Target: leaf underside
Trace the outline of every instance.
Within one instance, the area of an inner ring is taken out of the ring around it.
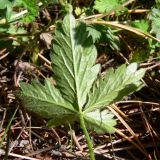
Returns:
[[[110,69],[105,77],[100,77],[97,81],[97,76],[100,70],[100,65],[95,63],[97,55],[97,51],[86,30],[86,25],[82,23],[76,25],[76,21],[72,14],[67,14],[62,23],[57,25],[53,43],[53,52],[51,53],[52,65],[54,73],[54,78],[56,81],[56,86],[53,85],[51,79],[45,79],[44,85],[33,80],[32,84],[21,83],[21,90],[18,94],[18,96],[22,101],[24,105],[27,109],[43,117],[49,119],[48,126],[53,127],[69,122],[79,121],[80,114],[83,117],[88,127],[94,130],[98,133],[102,133],[106,132],[113,133],[115,129],[116,121],[113,117],[113,115],[106,110],[101,110],[103,107],[123,98],[125,96],[139,90],[143,86],[140,80],[144,74],[144,69],[137,70],[137,64],[133,63],[128,66],[124,65],[120,66],[117,70]]]
[[[110,69],[107,73],[104,78],[102,78],[94,85],[93,89],[90,93],[89,96],[89,100],[87,106],[86,104],[85,112],[89,112],[107,105],[109,105],[113,103],[122,99],[123,97],[128,95],[136,91],[137,91],[143,87],[143,83],[140,81],[143,76],[144,76],[145,72],[145,70],[143,69],[137,70],[137,64],[135,63],[133,63],[127,66],[125,64],[121,66],[116,70]]]
[[[92,129],[98,133],[100,133],[100,134],[108,132],[109,133],[113,133],[115,132],[115,128],[116,122],[114,118],[113,119],[114,115],[113,114],[108,112],[108,110],[100,111],[101,110],[97,110],[93,112],[86,113],[84,117],[86,122],[87,126]]]
[[[54,87],[54,86],[48,78],[47,80],[46,78],[45,83],[43,86],[41,83],[34,81],[33,80],[32,84],[21,83],[21,90],[23,90],[19,93],[18,94],[19,98],[22,100],[24,107],[33,112],[43,117],[44,118],[50,119],[57,116],[62,115],[75,114],[75,111],[71,104],[64,100],[57,88]]]
[[[55,35],[55,37],[53,47],[53,52],[54,52],[51,56],[53,64],[53,69],[55,73],[55,77],[57,84],[57,85],[65,99],[71,103],[71,104],[76,105],[81,109],[86,102],[86,98],[89,91],[92,86],[93,83],[97,77],[97,75],[100,69],[99,65],[92,66],[95,64],[97,53],[94,45],[90,43],[89,39],[87,37],[86,27],[85,25],[81,23],[77,26],[76,27],[76,22],[74,17],[70,14],[68,14],[64,19],[63,24],[57,28]]]

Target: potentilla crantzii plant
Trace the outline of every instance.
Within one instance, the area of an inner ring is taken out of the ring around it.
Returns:
[[[87,128],[93,130],[98,133],[113,133],[115,130],[116,121],[113,116],[105,107],[121,99],[125,96],[139,90],[143,85],[140,80],[144,75],[144,69],[137,70],[137,64],[133,63],[127,66],[122,64],[117,70],[109,69],[105,76],[101,77],[98,73],[100,72],[100,65],[95,63],[97,55],[97,52],[93,42],[88,35],[85,24],[80,22],[77,22],[71,13],[68,13],[65,17],[62,23],[58,23],[56,30],[53,43],[53,52],[51,53],[51,57],[54,74],[54,78],[56,81],[56,85],[54,86],[51,79],[45,79],[44,85],[38,82],[34,81],[30,84],[25,83],[21,83],[21,92],[18,94],[27,109],[47,119],[48,119],[48,127],[54,127],[66,123],[80,122],[87,141],[90,153],[90,159],[94,160],[93,146],[88,133]]]

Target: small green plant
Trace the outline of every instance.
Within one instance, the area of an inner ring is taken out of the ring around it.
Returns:
[[[55,127],[65,123],[70,123],[79,122],[85,135],[90,154],[90,159],[94,160],[93,144],[88,133],[87,128],[93,130],[98,133],[113,133],[115,130],[116,121],[113,117],[115,116],[107,110],[107,106],[138,90],[143,86],[141,79],[144,75],[145,71],[144,69],[137,70],[137,64],[133,63],[127,66],[125,65],[120,66],[117,70],[109,69],[105,76],[98,75],[100,71],[100,64],[95,64],[97,56],[97,52],[92,40],[87,31],[85,23],[80,22],[76,23],[75,17],[70,13],[65,16],[65,17],[62,23],[58,23],[55,34],[53,44],[53,52],[51,53],[51,57],[54,74],[53,78],[56,80],[56,85],[53,86],[52,79],[45,79],[44,85],[34,80],[31,84],[21,83],[21,91],[17,94],[27,109],[47,119],[48,119],[48,127]]]
[[[160,21],[159,23],[160,17],[160,11],[159,13],[160,9],[160,4],[158,4],[153,8],[152,8],[151,12],[148,16],[148,18],[151,22],[151,33],[155,34],[157,38],[160,38],[160,33],[159,35],[160,31],[159,27],[160,25]]]
[[[125,0],[111,0],[113,1],[109,0],[95,0],[94,5],[94,9],[95,9],[101,13],[104,13],[112,11],[116,9],[118,8],[116,7],[118,7],[123,3],[127,1]]]

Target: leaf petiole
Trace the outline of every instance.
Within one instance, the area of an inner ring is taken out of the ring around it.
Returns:
[[[88,132],[86,127],[83,115],[83,113],[81,110],[80,115],[80,124],[82,128],[84,134],[88,145],[90,155],[90,159],[93,160],[95,160],[95,158],[93,146],[92,140],[91,140]]]

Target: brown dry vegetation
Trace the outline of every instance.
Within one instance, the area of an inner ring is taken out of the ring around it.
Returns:
[[[85,140],[85,138],[78,124],[75,124],[73,131],[70,127],[68,131],[69,126],[63,126],[52,129],[45,128],[46,121],[33,114],[26,111],[21,104],[19,99],[15,97],[15,93],[19,87],[19,82],[24,81],[30,83],[32,79],[37,79],[43,82],[44,78],[52,76],[51,64],[49,56],[51,45],[52,33],[53,35],[55,29],[54,26],[50,26],[45,33],[34,36],[34,38],[28,35],[28,42],[16,47],[11,45],[13,40],[18,40],[19,36],[6,36],[5,38],[11,40],[4,44],[0,44],[0,141],[1,139],[0,159],[18,160],[21,159],[35,160],[42,159],[46,160],[73,159],[87,159],[88,155],[88,149]],[[110,106],[108,108],[114,113],[118,123],[116,127],[117,129],[115,133],[110,135],[108,134],[98,135],[95,133],[89,133],[94,142],[95,152],[97,160],[109,159],[122,160],[139,160],[146,159],[155,160],[160,158],[160,99],[160,62],[156,58],[159,50],[140,63],[139,67],[148,69],[143,80],[146,86],[138,92],[125,98],[124,100]],[[146,42],[144,37],[139,35],[135,35],[134,32],[123,30],[117,34],[122,42],[121,50],[117,51],[104,49],[109,45],[102,42],[100,44],[96,44],[99,55],[96,61],[102,64],[102,72],[104,72],[110,67],[116,67],[120,64],[125,63],[130,63],[130,60],[134,53],[134,51],[140,47],[146,47]],[[39,30],[41,26],[45,27],[48,22],[56,17],[63,18],[63,14],[59,13],[60,5],[54,5],[48,7],[41,11],[40,15],[35,22],[29,24],[25,24],[25,27],[30,35],[35,30]],[[153,4],[150,2],[146,3],[143,1],[136,4],[135,5],[145,12],[129,13],[129,19],[135,19],[138,17],[145,17],[148,11]],[[89,4],[78,1],[76,5],[84,6]],[[115,19],[114,15],[111,15],[111,19]],[[123,15],[118,18],[123,19]]]

